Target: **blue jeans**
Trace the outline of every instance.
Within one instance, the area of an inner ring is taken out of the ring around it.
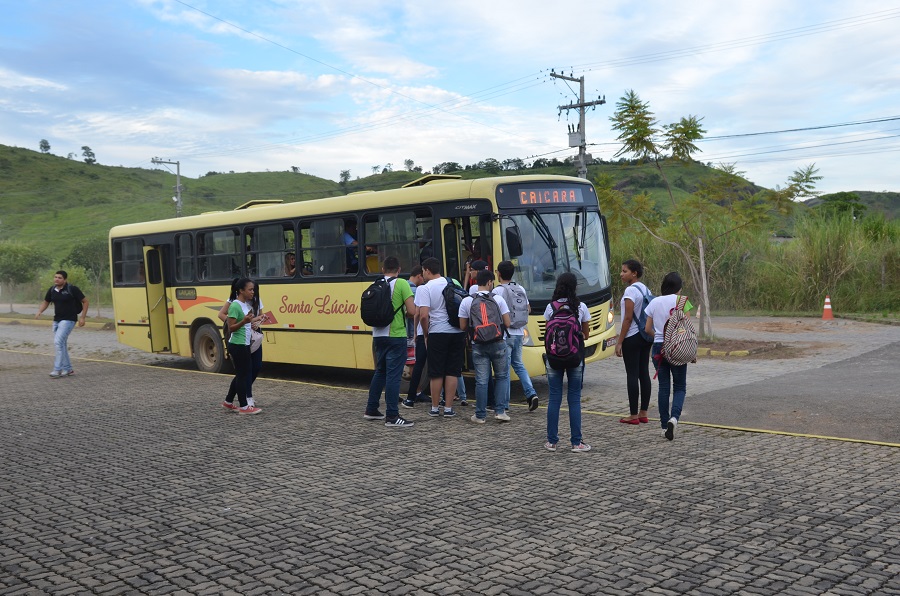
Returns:
[[[399,416],[399,398],[402,373],[407,358],[407,341],[405,337],[374,337],[373,342],[375,350],[375,372],[371,381],[366,409],[366,413],[375,413],[378,409],[382,391],[385,395],[386,417],[388,421],[396,420]]]
[[[55,354],[54,371],[67,372],[72,369],[69,355],[67,349],[67,344],[68,336],[76,325],[76,321],[65,320],[61,321],[54,321],[52,328],[54,335]]]
[[[567,400],[571,435],[570,439],[573,446],[578,445],[582,442],[581,415],[581,396],[583,381],[584,361],[579,366],[563,370],[556,370],[548,366],[547,373],[549,389],[547,419],[547,438],[548,442],[555,445],[559,440],[558,432],[559,416],[562,398],[563,373],[568,377],[568,383]]]
[[[518,335],[511,335],[506,338],[509,356],[508,359],[508,365],[515,371],[521,382],[526,399],[531,396],[536,394],[534,387],[522,360],[522,347],[524,336]],[[507,406],[509,403],[509,393],[506,394]]]
[[[509,372],[508,349],[507,345],[503,340],[486,344],[474,344],[472,350],[476,381],[476,404],[475,415],[480,419],[485,419],[487,414],[488,386],[491,380],[491,369],[493,368],[494,383],[495,409],[495,414],[504,414],[509,404]]]
[[[658,406],[661,426],[664,430],[670,417],[680,420],[686,392],[686,380],[687,364],[675,366],[671,364],[663,358],[655,358],[661,351],[662,343],[654,343],[652,349],[652,359],[658,374],[659,385],[658,394]],[[674,385],[674,390],[670,413],[670,385]]]

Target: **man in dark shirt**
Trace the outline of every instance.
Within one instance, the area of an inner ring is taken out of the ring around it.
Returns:
[[[48,290],[35,318],[39,318],[44,311],[53,303],[55,312],[53,327],[55,350],[54,370],[50,373],[50,378],[58,378],[62,376],[70,376],[74,374],[67,349],[67,343],[68,337],[77,322],[78,326],[84,326],[89,304],[87,299],[78,287],[67,283],[67,273],[61,269],[54,274],[54,285]]]

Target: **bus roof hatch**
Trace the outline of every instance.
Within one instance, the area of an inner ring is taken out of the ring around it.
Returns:
[[[283,203],[283,200],[279,199],[255,199],[247,202],[235,208],[235,210],[240,210],[263,206]]]
[[[428,174],[402,186],[402,188],[406,188],[425,185],[429,183],[439,181],[458,180],[462,178],[461,175],[445,174]]]

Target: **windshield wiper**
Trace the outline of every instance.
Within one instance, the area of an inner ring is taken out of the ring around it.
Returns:
[[[526,212],[529,219],[548,248],[550,250],[554,272],[557,268],[557,264],[556,249],[558,246],[548,226],[540,214],[533,209]]]

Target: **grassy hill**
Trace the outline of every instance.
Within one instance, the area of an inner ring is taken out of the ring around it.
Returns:
[[[64,258],[73,242],[85,236],[107,233],[110,227],[120,224],[169,218],[175,216],[174,196],[175,175],[165,170],[94,165],[32,150],[0,145],[0,240],[12,239],[37,245],[51,254]],[[183,214],[192,215],[207,211],[232,209],[251,199],[276,198],[289,202],[343,194],[347,192],[396,188],[419,177],[421,173],[402,171],[373,175],[349,181],[344,191],[336,181],[284,171],[244,173],[211,173],[196,179],[182,177]],[[649,164],[610,163],[590,166],[589,177],[607,173],[614,179],[617,188],[629,194],[647,191],[664,213],[669,211],[669,200],[657,171]],[[665,171],[678,199],[694,191],[702,181],[714,175],[714,171],[699,162],[686,165],[665,165]],[[893,218],[900,210],[900,193],[859,193],[860,200]],[[504,173],[537,173],[575,175],[571,165]],[[482,170],[459,171],[465,179],[492,175]],[[760,188],[747,181],[747,189],[752,192]]]

